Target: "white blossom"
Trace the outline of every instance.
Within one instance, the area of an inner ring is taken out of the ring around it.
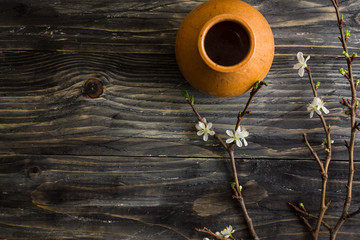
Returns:
[[[212,124],[211,122],[207,123],[206,120],[206,118],[203,118],[203,120],[204,122],[199,121],[197,125],[195,126],[198,131],[197,130],[197,135],[199,136],[203,135],[203,140],[206,141],[208,140],[208,135],[209,135],[213,136],[215,133],[215,131],[211,130],[212,126]]]
[[[322,111],[326,114],[330,113],[329,112],[329,111],[324,105],[326,104],[318,97],[314,97],[313,102],[308,105],[307,110],[310,111],[310,118],[312,118],[315,111],[318,115],[319,115],[323,114],[320,112]]]
[[[227,227],[222,231],[221,232],[222,237],[227,238],[233,235],[231,234],[235,232],[235,231],[231,225],[230,225]]]
[[[246,128],[241,128],[241,126],[239,126],[239,127],[235,132],[235,134],[233,131],[229,130],[226,131],[227,135],[231,138],[228,138],[226,141],[227,144],[231,143],[235,141],[235,142],[238,147],[247,146],[248,144],[245,138],[245,137],[249,136],[249,133],[244,129]]]
[[[297,55],[298,63],[294,65],[293,69],[298,69],[298,73],[300,77],[303,77],[304,75],[304,70],[307,66],[307,62],[310,58],[310,56],[307,57],[306,60],[305,60],[302,52],[298,52]]]

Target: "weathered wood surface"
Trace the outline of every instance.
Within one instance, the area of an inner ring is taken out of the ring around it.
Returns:
[[[224,150],[212,139],[205,143],[196,134],[194,129],[195,119],[190,108],[179,93],[180,89],[186,89],[193,95],[200,112],[211,122],[220,134],[234,125],[236,115],[246,102],[247,95],[234,98],[217,98],[204,95],[191,88],[183,79],[177,67],[174,54],[174,43],[177,29],[188,12],[203,1],[94,1],[10,1],[0,1],[0,223],[0,239],[56,239],[73,238],[96,239],[200,239],[205,235],[195,233],[194,228],[205,226],[217,231],[230,224],[245,238],[247,233],[239,208],[230,198],[231,169]],[[274,33],[276,49],[274,63],[267,78],[270,85],[261,92],[251,107],[252,113],[242,122],[251,134],[248,139],[249,146],[236,152],[241,179],[255,226],[262,239],[309,239],[307,231],[286,205],[286,201],[303,202],[309,211],[316,212],[318,208],[320,177],[317,167],[301,140],[301,134],[306,131],[312,144],[322,153],[321,144],[324,138],[319,121],[308,117],[305,105],[313,99],[306,78],[300,79],[293,68],[298,50],[311,55],[310,63],[315,79],[321,82],[320,92],[332,112],[326,117],[332,126],[335,154],[331,167],[329,199],[333,200],[328,217],[329,221],[340,213],[346,178],[346,151],[343,142],[348,136],[346,117],[338,101],[343,96],[349,96],[346,81],[339,76],[338,69],[344,67],[334,14],[330,1],[270,0],[266,1],[248,0],[268,18]],[[351,29],[352,35],[350,44],[355,52],[359,47],[360,2],[355,0],[341,1],[347,29]],[[101,79],[105,90],[99,98],[89,98],[84,92],[84,83],[91,78]],[[359,217],[347,222],[337,239],[360,239]],[[354,208],[360,204],[359,176],[357,173],[354,197]],[[360,64],[356,61],[354,65],[356,76],[360,73]],[[358,162],[360,148],[355,155]]]

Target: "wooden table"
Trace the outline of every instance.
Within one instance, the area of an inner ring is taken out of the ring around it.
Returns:
[[[174,53],[174,44],[177,30],[185,16],[203,1],[87,0],[44,0],[40,1],[2,0],[0,6],[0,77],[0,239],[178,239],[201,239],[206,236],[193,230],[205,226],[217,232],[230,224],[236,229],[235,236],[247,239],[248,233],[239,206],[231,197],[231,167],[227,154],[214,139],[204,142],[195,133],[196,118],[180,93],[183,88],[194,96],[198,109],[225,139],[225,129],[233,129],[238,111],[244,107],[249,94],[231,98],[218,98],[205,95],[192,88],[184,79],[178,69]],[[302,141],[302,133],[307,133],[311,143],[322,157],[324,153],[321,146],[324,137],[318,118],[310,119],[305,105],[312,100],[312,93],[306,78],[300,78],[293,68],[298,50],[312,56],[309,62],[315,80],[322,82],[319,91],[331,112],[326,116],[332,127],[334,154],[330,168],[328,200],[333,200],[325,218],[332,224],[341,212],[347,176],[347,152],[343,142],[349,137],[348,120],[338,100],[350,95],[346,80],[339,75],[338,69],[345,66],[333,7],[330,1],[269,0],[265,1],[247,0],[267,18],[273,30],[276,46],[274,63],[266,79],[270,86],[261,90],[250,109],[252,113],[242,122],[251,135],[247,138],[249,146],[235,151],[240,179],[251,216],[261,239],[284,240],[309,239],[310,235],[286,202],[304,203],[308,211],[316,214],[319,207],[321,180],[318,167]],[[358,51],[360,44],[360,2],[356,0],[341,1],[346,28],[351,30],[350,51]],[[337,239],[360,239],[360,216],[346,222]],[[356,173],[352,210],[360,204],[360,180]],[[358,78],[360,71],[360,63],[356,61],[353,67]],[[322,229],[325,240],[327,229]],[[359,159],[358,147],[355,158]]]

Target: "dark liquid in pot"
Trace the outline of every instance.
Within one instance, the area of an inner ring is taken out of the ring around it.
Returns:
[[[204,44],[206,52],[209,58],[214,62],[219,65],[226,66],[231,66],[235,65],[239,63],[246,58],[250,48],[250,40],[247,32],[242,25],[236,22],[230,21],[225,21],[216,24],[208,31],[206,35]]]

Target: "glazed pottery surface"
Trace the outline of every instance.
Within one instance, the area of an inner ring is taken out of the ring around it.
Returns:
[[[261,13],[247,3],[237,0],[211,0],[204,3],[193,10],[188,15],[184,20],[178,31],[175,50],[177,60],[180,70],[187,81],[195,88],[205,93],[216,96],[229,97],[242,94],[250,89],[256,81],[263,80],[270,69],[274,55],[274,41],[272,32],[268,23]]]

